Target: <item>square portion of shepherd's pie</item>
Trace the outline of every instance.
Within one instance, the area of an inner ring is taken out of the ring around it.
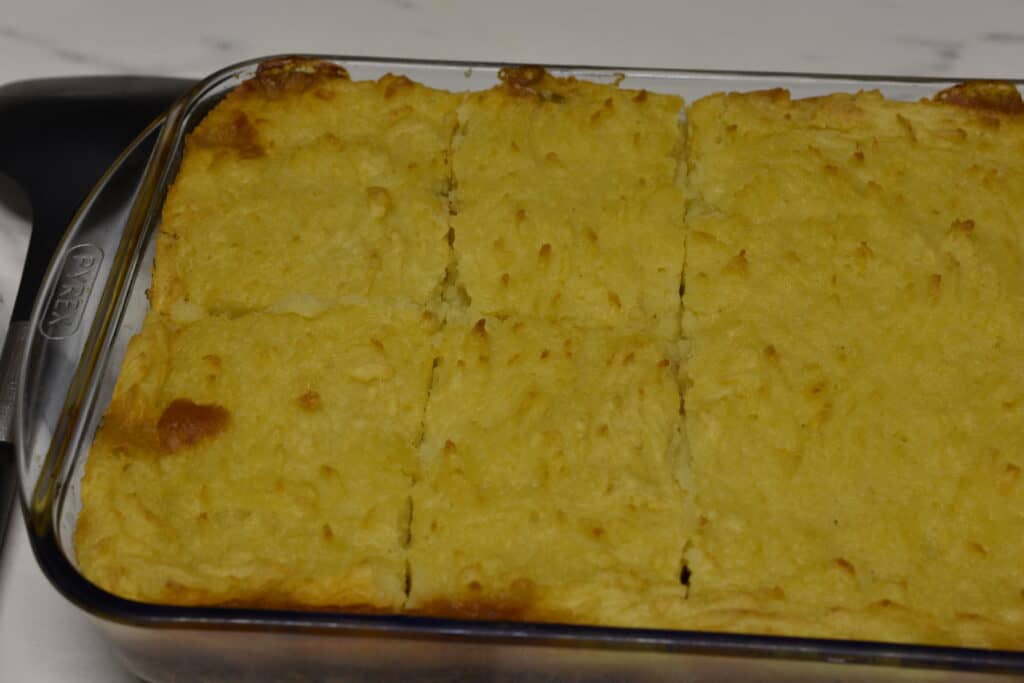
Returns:
[[[433,614],[605,624],[662,625],[686,595],[681,580],[683,550],[692,518],[691,498],[680,481],[683,455],[679,419],[680,399],[674,367],[664,341],[647,332],[590,329],[542,320],[485,318],[474,322],[449,322],[443,334],[420,449],[421,477],[414,489],[410,557],[410,594],[406,609]]]
[[[1024,617],[1017,538],[1024,516],[1021,439],[1024,425],[1024,124],[1020,116],[938,102],[896,103],[871,92],[794,101],[783,91],[712,96],[689,110],[692,204],[689,211],[684,326],[689,346],[686,424],[700,521],[688,558],[691,575],[690,608],[712,607],[708,622],[717,628],[1006,647],[1019,646]],[[947,93],[947,101],[971,95],[964,90]]]
[[[90,453],[83,488],[83,507],[76,533],[77,558],[85,576],[118,595],[147,602],[309,608],[399,609],[404,603],[409,502],[431,370],[437,318],[410,305],[379,306],[341,305],[321,314],[255,313],[233,319],[207,318],[179,328],[153,316],[128,349],[114,397]]]
[[[593,326],[641,325],[671,336],[678,332],[679,290],[684,253],[683,135],[680,98],[568,78],[555,78],[538,69],[525,68],[507,71],[504,83],[490,90],[469,94],[461,108],[453,155],[455,185],[452,222],[458,286],[476,315],[512,315],[568,321]]]

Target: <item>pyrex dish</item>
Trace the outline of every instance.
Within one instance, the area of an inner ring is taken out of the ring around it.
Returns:
[[[32,544],[40,565],[57,588],[98,622],[129,669],[149,680],[370,680],[486,678],[490,680],[658,680],[679,677],[741,677],[761,679],[825,679],[972,680],[1024,673],[1024,653],[847,641],[508,622],[465,621],[425,617],[148,605],[122,599],[91,585],[76,569],[72,538],[80,503],[79,486],[88,447],[114,386],[127,341],[139,331],[144,315],[161,205],[180,161],[185,136],[228,91],[256,73],[260,59],[223,69],[198,84],[135,141],[100,182],[70,226],[37,299],[17,396],[16,435],[22,492]],[[683,96],[689,102],[716,91],[787,87],[795,98],[876,88],[892,99],[912,100],[930,96],[953,83],[926,79],[809,76],[550,66],[551,72]],[[375,79],[391,71],[433,87],[451,90],[482,89],[493,84],[502,65],[317,57],[344,66],[354,79]],[[145,150],[155,144],[147,165]]]

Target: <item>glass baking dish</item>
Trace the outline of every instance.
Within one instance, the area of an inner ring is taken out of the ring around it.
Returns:
[[[111,395],[128,339],[138,332],[145,314],[160,208],[180,160],[185,136],[228,91],[256,73],[262,58],[226,68],[201,81],[127,149],[93,191],[70,225],[37,298],[20,372],[15,427],[22,497],[33,548],[41,567],[59,591],[93,618],[109,637],[118,655],[133,672],[147,680],[403,680],[414,676],[426,680],[531,680],[586,681],[744,678],[762,680],[972,680],[1008,678],[1024,674],[1024,653],[850,641],[508,622],[466,621],[426,617],[147,605],[122,599],[91,585],[76,569],[72,534],[80,507],[79,485],[91,439]],[[784,87],[797,97],[876,88],[892,99],[915,100],[954,84],[942,80],[551,66],[550,72],[681,95],[689,102],[713,92]],[[375,79],[391,71],[431,86],[455,91],[491,87],[503,65],[306,56],[345,66],[354,79]]]

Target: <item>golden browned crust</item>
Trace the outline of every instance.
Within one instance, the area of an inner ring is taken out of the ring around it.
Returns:
[[[163,411],[157,425],[161,445],[164,450],[170,453],[193,446],[199,442],[216,436],[226,428],[229,420],[229,412],[221,406],[215,405],[198,404],[188,399],[175,399]]]
[[[165,584],[165,590],[155,602],[171,605],[219,607],[231,608],[313,612],[325,613],[330,612],[342,612],[354,614],[397,614],[401,611],[362,602],[348,602],[340,601],[335,604],[312,604],[297,600],[288,592],[269,589],[253,593],[237,599],[223,600],[207,591],[183,586],[170,581]]]
[[[505,92],[511,95],[518,96],[533,97],[550,100],[552,97],[544,97],[543,93],[551,91],[543,89],[544,84],[550,85],[559,81],[552,77],[543,67],[535,66],[518,66],[516,67],[505,67],[499,71],[499,78],[502,83]]]
[[[560,104],[573,94],[592,93],[592,89],[604,86],[570,76],[562,77],[554,76],[543,67],[534,65],[522,65],[501,68],[498,75],[501,85],[496,91],[516,97],[533,98],[542,102]],[[595,122],[614,111],[614,99],[606,96],[602,102],[603,108],[593,112],[591,121]],[[622,89],[621,91],[629,94],[629,101],[641,105],[649,101],[651,93],[645,90],[634,90]],[[611,86],[618,92],[621,78],[615,80]],[[549,161],[558,162],[558,157],[549,158]]]
[[[257,129],[244,112],[238,111],[229,119],[216,125],[198,128],[190,138],[190,142],[201,147],[227,149],[234,149],[242,159],[247,159],[259,158],[265,155],[265,149],[260,145]]]
[[[294,57],[286,57],[264,62],[259,66],[256,75],[242,84],[235,92],[242,96],[253,94],[268,99],[277,99],[287,95],[299,94],[310,90],[323,82],[334,79],[350,79],[347,70],[336,64],[319,60]]]
[[[484,620],[519,621],[528,620],[557,621],[551,613],[546,619],[542,616],[544,612],[537,603],[537,587],[531,580],[522,578],[514,581],[501,593],[493,595],[485,594],[479,582],[473,582],[469,585],[467,594],[446,599],[435,599],[411,609],[409,613],[463,619]]]
[[[936,94],[933,98],[935,102],[953,105],[982,112],[1012,115],[1024,115],[1024,100],[1016,86],[1012,83],[1004,81],[969,81],[948,88]]]

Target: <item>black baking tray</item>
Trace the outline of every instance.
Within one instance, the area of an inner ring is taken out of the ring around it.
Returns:
[[[118,316],[105,313],[95,322],[54,340],[33,328],[32,350],[43,360],[26,359],[21,381],[38,402],[42,379],[59,372],[69,377],[55,428],[53,441],[42,454],[26,446],[40,435],[22,430],[24,502],[33,548],[44,572],[67,598],[91,615],[110,638],[118,654],[134,673],[153,681],[190,680],[539,680],[578,681],[657,680],[979,680],[1014,679],[1024,674],[1024,653],[853,641],[492,621],[467,621],[400,615],[366,615],[275,610],[161,606],[137,603],[105,593],[81,576],[61,539],[69,536],[64,510],[75,457],[67,458],[66,444],[81,438],[81,417],[93,410],[85,381],[106,362],[101,351],[107,335],[121,323]],[[221,71],[194,88],[171,110],[167,131],[159,119],[136,137],[86,199],[58,252],[37,301],[33,321],[46,309],[50,292],[65,272],[66,258],[76,247],[90,247],[106,255],[109,278],[96,277],[99,301],[83,300],[87,317],[112,306],[113,298],[129,296],[112,284],[138,267],[155,200],[172,169],[173,148],[187,127],[185,119],[198,98],[212,103],[211,89],[220,88],[220,96],[258,65],[255,60]],[[657,81],[683,75],[726,89],[783,83],[799,93],[818,86],[839,89],[886,83],[895,91],[917,93],[923,85],[937,91],[951,83],[916,79],[628,70],[641,80]],[[416,77],[425,69],[491,74],[504,65],[332,58],[356,73],[393,70]],[[551,67],[554,71],[614,79],[618,70],[583,67]],[[127,237],[113,244],[97,242],[99,232],[112,222],[119,222]]]
[[[38,79],[0,85],[0,173],[11,179],[31,206],[31,238],[13,310],[11,331],[27,323],[41,282],[67,227],[84,198],[118,156],[146,126],[159,117],[193,82],[181,79],[137,76],[101,76]],[[2,545],[16,489],[15,453],[12,444],[0,440],[0,541]],[[17,343],[12,332],[11,346]]]

